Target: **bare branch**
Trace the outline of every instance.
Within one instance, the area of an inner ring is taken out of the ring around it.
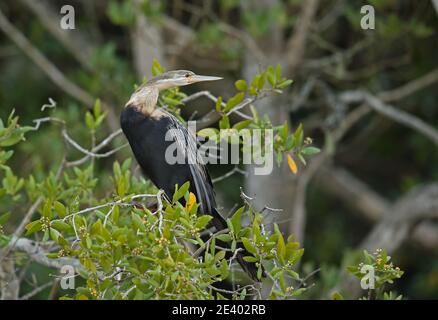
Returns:
[[[66,165],[68,167],[79,165],[91,158],[103,158],[108,157],[120,150],[128,146],[130,144],[126,143],[107,152],[99,154],[95,152],[100,150],[111,142],[115,137],[119,136],[123,131],[120,129],[110,135],[102,141],[99,145],[95,146],[90,150],[84,148],[72,138],[70,136],[67,131],[65,121],[61,119],[53,117],[46,117],[34,120],[35,126],[32,130],[39,130],[42,123],[49,122],[59,123],[63,127],[61,132],[63,137],[66,142],[85,155],[83,158],[73,162],[67,162]]]
[[[420,119],[403,111],[386,104],[381,100],[375,96],[365,91],[349,91],[341,94],[340,97],[341,100],[347,103],[352,103],[365,101],[372,109],[393,120],[397,122],[413,129],[417,131],[427,137],[438,146],[438,131],[434,128]]]
[[[415,188],[400,199],[387,211],[379,224],[377,224],[362,243],[360,247],[372,250],[379,248],[385,248],[389,252],[393,252],[400,246],[410,233],[412,226],[416,225],[419,221],[426,219],[438,218],[438,184],[430,184],[424,186]]]
[[[239,173],[246,176],[247,174],[247,172],[239,168],[237,164],[234,168],[225,174],[221,176],[217,177],[214,179],[211,180],[213,181],[211,182],[216,183],[225,179],[226,179],[231,176],[235,174],[235,173]]]
[[[383,92],[377,96],[383,101],[387,103],[401,100],[425,88],[438,81],[438,68],[436,68],[421,77],[407,83],[395,89]]]
[[[28,300],[30,299],[39,293],[52,286],[53,285],[53,281],[49,281],[49,282],[37,287],[30,292],[20,298],[20,300]]]
[[[39,243],[25,238],[19,238],[13,237],[9,243],[15,243],[14,250],[18,250],[23,252],[27,254],[31,260],[45,266],[58,269],[65,265],[69,265],[72,266],[78,270],[82,268],[80,261],[75,259],[69,258],[65,258],[51,259],[47,257],[48,252],[46,248],[46,244]]]
[[[93,154],[94,154],[102,149],[112,142],[113,139],[122,134],[122,130],[120,129],[111,134],[96,146],[89,151]],[[68,167],[72,167],[80,165],[84,163],[92,157],[93,156],[87,155],[82,158],[75,161],[71,161],[67,162],[66,166]],[[109,156],[107,151],[106,155]]]

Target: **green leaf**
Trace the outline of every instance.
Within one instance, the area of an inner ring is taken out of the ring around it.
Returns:
[[[61,202],[57,201],[54,202],[54,207],[56,212],[58,216],[62,218],[66,216],[67,212],[66,208]]]
[[[46,217],[50,219],[52,218],[52,205],[50,201],[48,199],[43,206],[42,216]]]
[[[188,192],[190,185],[190,183],[191,182],[187,181],[180,187],[178,189],[175,193],[173,197],[173,203],[174,203],[182,198]]]
[[[257,271],[257,278],[259,279],[263,278],[262,277],[263,270],[260,264]]]
[[[42,242],[47,242],[49,240],[50,236],[49,230],[45,230],[47,231],[44,231],[44,236],[43,234]]]
[[[203,230],[208,224],[212,219],[214,217],[210,215],[203,215],[198,218],[195,224],[195,227],[201,230]]]
[[[231,251],[234,252],[235,252],[237,245],[237,241],[233,239],[231,245]]]
[[[246,91],[247,89],[247,84],[245,80],[238,80],[235,82],[235,86],[238,91]]]
[[[250,108],[254,122],[257,123],[261,120],[260,119],[259,114],[257,110],[254,106],[254,104],[253,106],[251,103]]]
[[[249,119],[250,120],[244,120],[237,123],[233,125],[233,129],[235,129],[239,130],[239,131],[248,127],[253,121]]]
[[[295,140],[299,147],[300,145],[301,147],[303,140],[303,127],[301,123],[300,124],[295,131],[294,136]]]
[[[334,292],[331,296],[332,300],[344,300],[344,297],[338,292]]]
[[[283,140],[286,140],[288,136],[289,130],[288,123],[286,120],[285,123],[280,127],[279,132],[280,135]]]
[[[204,128],[197,132],[197,134],[199,137],[208,138],[208,139],[216,142],[219,140],[220,134],[219,130],[215,128]]]
[[[102,111],[101,105],[101,101],[100,99],[96,99],[93,109],[94,117],[97,118],[101,115],[101,109]]]
[[[288,242],[286,245],[286,257],[285,257],[288,261],[294,258],[294,256],[296,252],[299,248],[299,243],[295,242]]]
[[[83,258],[81,262],[85,268],[89,270],[94,273],[97,271],[95,264],[89,259],[87,258]]]
[[[267,74],[268,82],[272,85],[270,86],[275,87],[276,81],[276,77],[274,69],[272,66],[269,66],[267,70]]]
[[[72,229],[72,227],[68,224],[60,220],[55,220],[51,222],[51,227],[61,231],[67,231]]]
[[[277,85],[276,87],[280,89],[282,89],[289,86],[293,83],[293,80],[288,79],[288,80],[283,81],[278,84]]]
[[[217,252],[214,258],[215,261],[219,261],[223,259],[224,259],[226,252],[223,250],[221,250]]]
[[[131,216],[133,224],[135,227],[135,228],[143,231],[147,229],[146,228],[144,224],[142,218],[141,220],[140,216],[134,213],[131,213]]]
[[[301,153],[305,155],[314,155],[320,153],[320,149],[315,147],[311,147],[312,146],[308,147],[305,147],[302,151]]]
[[[299,296],[307,290],[306,288],[302,288],[295,290],[292,294],[293,297],[295,297]]]
[[[256,257],[252,256],[245,256],[244,255],[243,260],[247,262],[254,263],[259,261]]]
[[[166,96],[163,96],[162,98],[164,102],[168,105],[175,107],[176,106],[181,105],[181,101],[178,99],[174,99],[170,97]]]
[[[302,154],[300,153],[297,154],[299,159],[302,163],[304,165],[306,165],[306,161]]]
[[[265,84],[266,80],[266,73],[262,73],[258,79],[257,84],[257,86],[258,90],[262,90]]]
[[[240,92],[238,93],[227,101],[226,105],[223,111],[226,113],[227,112],[231,110],[241,102],[245,96],[245,94],[244,92]]]
[[[283,271],[278,273],[278,278],[280,286],[281,289],[284,294],[286,292],[286,288],[285,273]]]
[[[93,115],[89,112],[87,111],[85,115],[85,119],[86,125],[89,129],[95,129],[95,124]]]
[[[257,254],[257,250],[256,248],[251,242],[248,238],[243,237],[242,239],[241,237],[242,242],[244,246],[247,251],[253,254]]]
[[[36,232],[41,230],[42,226],[42,222],[39,220],[37,220],[30,223],[25,227],[27,231],[26,234],[26,236],[28,236]]]
[[[224,115],[220,121],[219,124],[219,128],[222,129],[228,129],[230,128],[230,124],[229,119],[227,115]]]
[[[285,263],[286,253],[286,248],[283,236],[280,234],[278,238],[277,245],[277,255],[281,263],[283,264]]]
[[[217,99],[215,109],[216,107],[216,111],[219,112],[222,110],[222,98],[220,95]]]
[[[10,212],[7,212],[0,216],[0,225],[2,225],[6,224],[6,223],[8,220],[10,216]]]
[[[226,279],[227,278],[229,274],[229,270],[228,266],[227,261],[226,259],[223,259],[221,263],[220,270],[222,279]]]
[[[50,236],[53,241],[58,242],[58,239],[60,235],[60,232],[53,228],[50,228]]]
[[[220,234],[222,235],[217,235],[216,238],[221,241],[228,242],[229,242],[233,239],[232,238],[229,234]]]
[[[126,177],[122,176],[121,177],[118,184],[118,189],[117,189],[119,197],[124,197],[124,196],[126,192],[126,185],[125,178]]]
[[[236,235],[240,232],[241,228],[241,218],[243,211],[244,213],[245,206],[243,206],[237,210],[234,214],[230,220],[232,224],[234,232]]]
[[[152,72],[153,76],[156,76],[163,73],[165,70],[160,64],[157,59],[154,59],[152,66]]]
[[[280,64],[277,64],[275,71],[275,75],[277,80],[280,80],[282,76],[282,69]]]

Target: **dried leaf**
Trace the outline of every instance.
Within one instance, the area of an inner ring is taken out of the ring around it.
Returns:
[[[297,167],[296,163],[292,157],[292,156],[288,154],[287,157],[288,165],[290,169],[292,172],[292,173],[296,174],[298,170]]]

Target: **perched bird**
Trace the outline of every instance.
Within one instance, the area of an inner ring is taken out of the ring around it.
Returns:
[[[208,76],[202,76],[186,70],[168,71],[153,78],[137,89],[126,104],[121,116],[121,127],[144,174],[171,199],[175,190],[175,185],[181,185],[188,181],[190,182],[190,190],[195,196],[200,205],[201,213],[213,215],[212,224],[218,231],[227,228],[227,224],[225,220],[216,209],[215,194],[210,176],[205,166],[198,157],[196,137],[173,115],[157,107],[157,103],[160,91],[173,87],[189,85],[198,82],[219,80],[223,78]],[[240,245],[240,250],[236,255],[236,259],[245,271],[253,280],[258,281],[257,274],[257,265],[244,261],[242,257],[251,255]],[[184,163],[169,164],[166,160],[166,148],[175,143],[185,157]],[[170,135],[171,139],[166,139],[166,134]]]

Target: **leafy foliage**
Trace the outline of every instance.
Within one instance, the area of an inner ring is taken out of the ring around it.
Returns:
[[[201,234],[207,232],[211,217],[198,212],[199,207],[193,194],[188,193],[189,182],[177,188],[171,202],[142,179],[135,178],[131,171],[132,163],[129,158],[122,163],[114,162],[111,182],[113,190],[104,197],[99,197],[93,193],[100,179],[95,175],[95,162],[92,157],[81,166],[61,166],[62,175],[49,172],[45,178],[38,181],[31,175],[26,179],[16,177],[10,168],[4,164],[12,155],[12,151],[2,151],[2,167],[5,171],[2,194],[19,197],[18,192],[24,188],[30,202],[42,198],[41,205],[37,210],[40,217],[26,226],[26,237],[38,235],[42,243],[51,243],[48,258],[55,259],[67,257],[77,259],[82,267],[77,270],[87,285],[77,288],[72,298],[81,299],[157,299],[161,298],[208,299],[214,296],[225,298],[241,299],[259,294],[259,289],[251,284],[231,292],[220,291],[213,286],[216,282],[228,279],[235,272],[232,268],[238,246],[243,245],[253,256],[244,257],[245,261],[254,262],[259,266],[258,277],[262,277],[263,264],[266,273],[272,281],[270,298],[286,298],[299,296],[305,289],[298,274],[292,269],[304,253],[292,236],[285,239],[276,224],[273,233],[265,229],[264,214],[255,211],[249,203],[237,210],[228,221],[228,229],[214,234],[207,240],[202,239]],[[256,98],[266,90],[277,91],[292,82],[281,77],[281,68],[277,67],[275,73],[273,67],[255,77],[249,87],[241,80],[235,84],[239,92],[218,108],[223,123],[228,113],[237,108],[246,94]],[[8,128],[2,128],[0,139],[2,146],[12,146],[24,139],[24,134],[35,128],[18,126],[18,119],[12,115],[8,118]],[[107,114],[102,112],[101,103],[97,100],[93,109],[85,113],[84,121],[91,137],[95,137]],[[186,96],[177,89],[169,89],[160,96],[160,104],[178,115],[181,102]],[[306,150],[300,147],[303,142],[302,125],[289,137],[286,124],[276,130],[287,140],[294,141],[286,150],[279,140],[277,150],[290,151],[294,148]],[[253,118],[235,128],[250,126],[258,128],[272,127],[268,118],[262,121],[255,113]],[[157,199],[156,211],[144,204],[146,199]],[[153,67],[154,75],[163,72],[162,67],[156,62]],[[230,244],[230,250],[216,245],[216,240]],[[9,214],[0,217],[2,226],[6,221]],[[266,78],[270,84],[271,89],[264,89]],[[189,250],[190,244],[198,248],[194,253]],[[242,224],[244,214],[250,220],[246,224]],[[183,206],[179,202],[184,196],[187,205]],[[59,123],[64,123],[61,119],[49,118]],[[297,283],[297,290],[292,285],[293,281]]]
[[[377,290],[377,295],[381,295],[383,299],[388,300],[401,299],[401,296],[397,296],[390,292],[383,292],[383,288],[385,284],[393,284],[394,280],[398,279],[405,273],[398,267],[394,266],[391,261],[391,257],[387,255],[386,251],[378,248],[372,255],[365,250],[363,251],[363,260],[357,265],[348,267],[347,270],[361,281],[364,277],[369,276],[364,270],[373,270],[373,276],[374,288],[370,288],[369,290]]]

